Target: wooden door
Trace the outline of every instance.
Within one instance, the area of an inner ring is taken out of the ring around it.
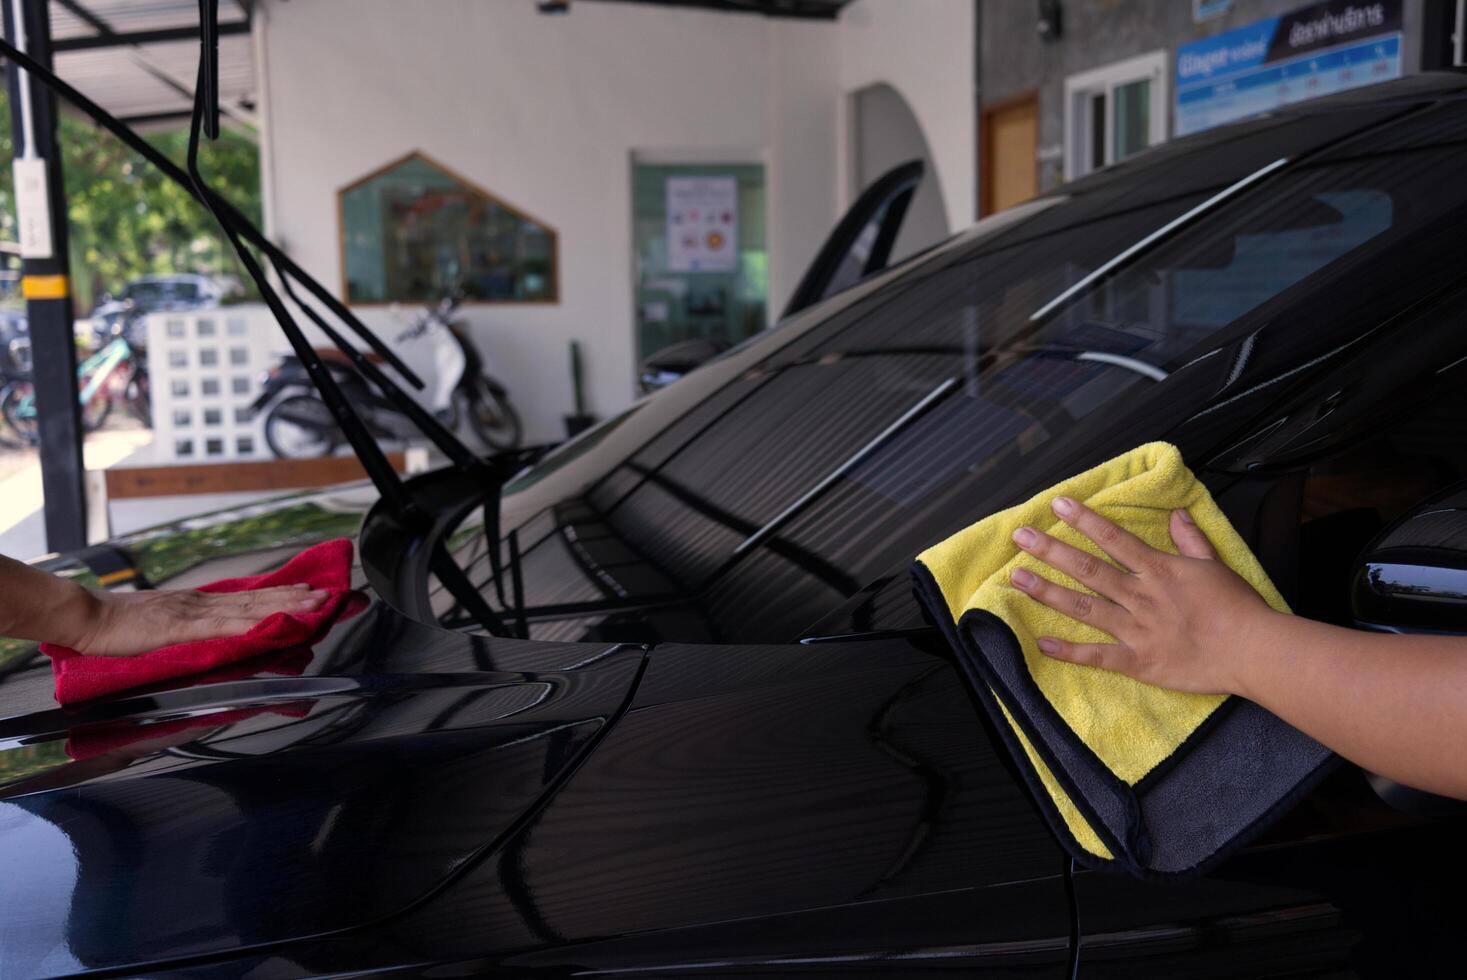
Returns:
[[[982,152],[980,183],[980,210],[983,215],[991,214],[1034,197],[1038,192],[1037,159],[1039,114],[1037,93],[1030,93],[985,108],[982,119]]]

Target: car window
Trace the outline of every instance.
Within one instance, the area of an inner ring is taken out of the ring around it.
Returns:
[[[626,596],[640,595],[633,578],[688,597],[712,632],[729,641],[786,640],[935,540],[1054,481],[1124,447],[1164,434],[1204,406],[1233,370],[1222,346],[1250,336],[1251,366],[1304,363],[1365,322],[1378,323],[1450,263],[1450,252],[1414,253],[1424,236],[1459,234],[1467,198],[1456,140],[1400,140],[1399,128],[1433,124],[1430,112],[1358,139],[1328,157],[1299,161],[1215,201],[1215,188],[1097,218],[1029,239],[1028,228],[918,265],[784,347],[643,448],[591,494],[582,516],[621,548],[620,568],[594,568]],[[1196,209],[1173,233],[1151,242],[1153,234]],[[1371,294],[1342,306],[1340,299],[1369,283]],[[1066,204],[1042,216],[1061,224]]]
[[[133,283],[124,290],[124,296],[137,303],[154,303],[174,301],[190,301],[199,297],[199,290],[196,284],[187,282],[169,282]]]

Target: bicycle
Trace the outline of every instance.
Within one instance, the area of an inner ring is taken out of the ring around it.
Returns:
[[[122,401],[131,415],[146,425],[151,423],[151,402],[146,367],[143,359],[119,331],[115,337],[78,365],[77,372],[80,385],[79,400],[82,410],[82,422],[85,432],[94,431],[106,422],[116,401]],[[35,445],[39,438],[33,381],[28,376],[9,381],[0,392],[0,414],[13,431],[27,444]],[[23,339],[20,351],[12,351],[12,355],[29,368],[29,341]]]

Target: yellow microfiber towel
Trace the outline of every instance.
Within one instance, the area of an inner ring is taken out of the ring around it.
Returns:
[[[955,648],[1063,841],[1088,865],[1121,867],[1138,874],[1176,874],[1197,870],[1221,856],[1312,782],[1329,758],[1327,750],[1252,704],[1239,699],[1167,691],[1115,673],[1050,659],[1037,650],[1037,637],[1050,635],[1079,642],[1113,642],[1112,636],[1051,610],[1010,586],[1012,569],[1023,566],[1072,589],[1086,588],[1017,548],[1010,535],[1020,526],[1032,526],[1109,561],[1095,545],[1052,515],[1051,500],[1060,495],[1075,498],[1157,548],[1176,553],[1169,530],[1172,511],[1184,508],[1224,560],[1278,610],[1289,609],[1254,555],[1172,444],[1151,443],[1111,460],[1007,510],[991,515],[919,554],[913,568],[919,598]]]

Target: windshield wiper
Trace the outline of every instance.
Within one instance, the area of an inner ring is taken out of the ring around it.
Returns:
[[[483,480],[486,534],[498,528],[499,490],[508,477],[508,460],[493,465],[478,457],[308,307],[289,288],[292,277],[314,295],[414,387],[421,389],[424,383],[408,366],[348,309],[249,222],[234,206],[208,186],[197,166],[201,132],[210,127],[210,96],[217,100],[217,87],[209,84],[212,46],[217,44],[217,0],[201,0],[201,55],[191,123],[187,173],[128,127],[20,49],[0,38],[0,53],[77,107],[189,192],[211,213],[291,344],[313,384],[392,514],[406,527],[426,532],[432,521],[414,502],[403,482],[263,274],[263,268],[243,243],[247,240],[271,260],[291,296],[355,365],[370,365],[365,373],[460,468]],[[441,542],[435,545],[431,569],[458,603],[493,635],[512,635],[498,615],[489,607]],[[497,535],[488,541],[498,589],[502,596],[502,562]]]
[[[208,78],[217,61],[210,53],[217,47],[217,0],[200,0],[201,21],[200,56],[187,148],[187,170],[195,194],[218,223],[235,254],[279,324],[316,389],[389,509],[405,528],[427,534],[433,521],[420,509],[362,419],[344,395],[331,372],[305,336],[266,276],[258,260],[245,246],[238,228],[249,224],[233,209],[217,206],[222,199],[207,183],[198,165],[201,138],[207,130],[211,139],[218,136],[217,82]],[[475,589],[440,539],[434,544],[430,567],[454,598],[492,634],[509,635],[503,623]],[[374,381],[390,399],[395,394],[404,406],[413,401],[310,310],[313,319],[354,362],[370,371]],[[489,471],[450,433],[433,419],[429,430],[453,448],[463,466],[489,477]],[[431,418],[425,410],[415,409],[422,418]],[[496,540],[490,552],[498,551]]]

